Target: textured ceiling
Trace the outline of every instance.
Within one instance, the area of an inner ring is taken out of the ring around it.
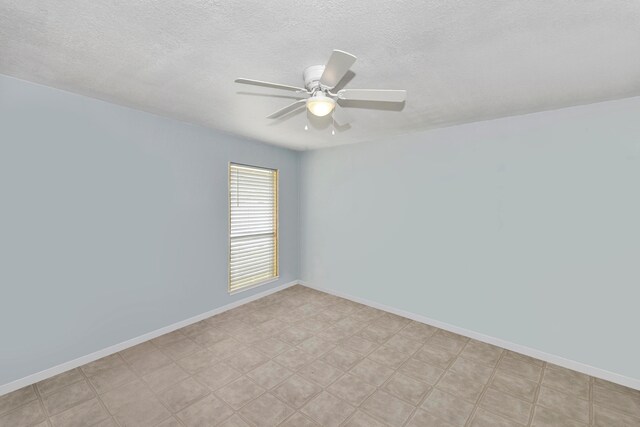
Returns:
[[[305,149],[384,138],[424,129],[631,96],[640,95],[640,0],[544,0],[464,1],[438,0],[384,1],[363,0],[303,2],[289,0],[259,1],[201,0],[0,0],[0,73],[145,110],[291,148]],[[355,104],[348,110],[353,119],[350,129],[339,129],[333,137],[329,123],[308,118],[305,110],[274,122],[264,117],[291,102],[295,93],[235,84],[235,77],[245,77],[301,86],[304,67],[324,63],[333,48],[345,50],[358,56],[348,88],[408,89],[408,99],[402,110],[385,107],[371,110]]]

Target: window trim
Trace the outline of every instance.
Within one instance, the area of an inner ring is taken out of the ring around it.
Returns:
[[[228,232],[227,234],[228,238],[227,247],[228,251],[227,274],[227,291],[229,295],[233,295],[259,287],[276,281],[280,279],[279,245],[279,193],[280,173],[279,169],[230,161],[228,164],[228,180],[227,184],[228,200]],[[274,172],[275,179],[274,192],[274,229],[275,239],[274,244],[275,248],[275,275],[262,281],[239,289],[231,290],[231,202],[231,177],[233,165],[266,170]]]

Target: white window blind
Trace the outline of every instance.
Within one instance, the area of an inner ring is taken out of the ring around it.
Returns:
[[[229,292],[233,293],[251,287],[278,277],[278,170],[235,164],[231,163],[229,171],[229,197],[230,231],[229,270]]]

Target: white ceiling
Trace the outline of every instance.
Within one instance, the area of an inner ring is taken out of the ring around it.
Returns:
[[[228,0],[0,0],[0,73],[102,99],[291,148],[306,149],[378,139],[431,128],[631,96],[640,95],[640,0],[503,0],[315,1],[271,0],[232,1]],[[245,77],[301,86],[304,67],[324,63],[333,48],[345,50],[358,56],[348,88],[408,89],[408,99],[402,111],[348,109],[354,120],[350,128],[332,135],[326,123],[310,123],[308,132],[303,129],[309,120],[305,111],[274,122],[264,117],[291,102],[295,93],[235,84],[235,77]]]

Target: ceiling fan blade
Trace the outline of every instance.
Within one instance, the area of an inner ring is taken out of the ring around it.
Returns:
[[[306,100],[302,99],[304,100],[299,100],[275,112],[268,116],[266,117],[270,119],[274,119],[282,116],[287,113],[291,112],[299,108],[304,104],[306,103]]]
[[[250,79],[243,78],[239,78],[234,81],[237,83],[253,85],[273,88],[294,91],[299,91],[307,93],[307,90],[303,88],[287,85],[268,82]]]
[[[345,109],[336,104],[336,105],[333,112],[333,119],[336,125],[340,127],[347,125],[352,121],[351,117]]]
[[[356,56],[340,50],[334,50],[326,65],[320,80],[321,84],[331,89],[335,87],[345,75],[356,60]]]
[[[406,90],[388,90],[366,89],[344,89],[337,92],[339,99],[359,101],[371,101],[394,102],[404,102],[406,99]]]

